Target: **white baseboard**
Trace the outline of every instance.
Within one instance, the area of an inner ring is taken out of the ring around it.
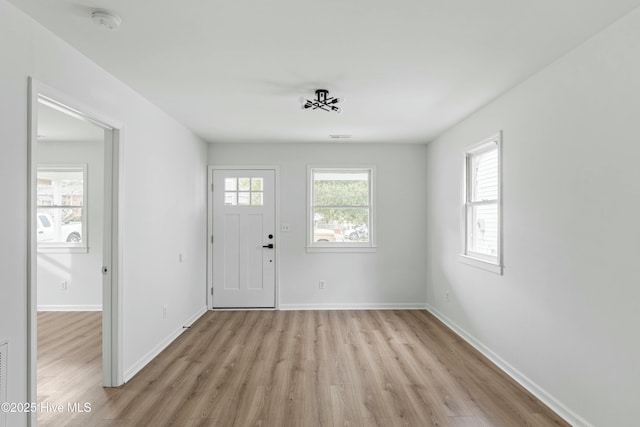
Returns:
[[[102,311],[103,307],[102,305],[37,305],[37,311]]]
[[[463,339],[486,357],[504,372],[526,389],[570,424],[575,427],[593,427],[593,425],[568,408],[561,402],[523,374],[473,336],[431,305],[427,304],[425,309],[436,317]]]
[[[294,310],[426,310],[426,304],[412,303],[342,303],[334,304],[328,303],[330,304],[280,304],[278,309],[283,311]]]
[[[166,348],[179,336],[185,331],[188,330],[183,326],[189,326],[197,320],[207,311],[207,307],[204,306],[185,321],[184,321],[182,326],[172,332],[167,336],[145,355],[124,372],[124,382],[127,382],[148,364]]]

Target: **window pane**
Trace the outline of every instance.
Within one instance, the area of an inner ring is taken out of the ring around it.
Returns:
[[[227,206],[233,206],[237,205],[237,193],[235,192],[225,192],[225,199],[224,204]]]
[[[37,226],[37,241],[47,243],[82,243],[82,208],[38,208],[36,216]]]
[[[251,205],[259,206],[263,205],[263,193],[261,192],[252,192],[251,195]]]
[[[40,174],[38,174],[37,185],[37,206],[52,206],[54,203],[54,196],[53,181],[50,179],[45,179],[40,177]]]
[[[497,257],[498,239],[498,225],[497,204],[484,205],[468,207],[468,251],[474,252],[494,257]]]
[[[238,178],[238,183],[240,192],[241,191],[250,191],[250,178]]]
[[[496,200],[498,193],[498,150],[496,148],[485,152],[472,156],[471,161],[471,189],[472,187],[471,201]]]
[[[38,170],[37,183],[37,202],[38,206],[83,206],[83,192],[84,188],[83,177],[83,169],[65,170],[56,170],[58,171],[40,169],[42,170]]]
[[[314,206],[369,206],[369,174],[366,172],[314,172],[313,177],[313,200],[312,202]]]
[[[314,242],[320,241],[369,242],[369,208],[315,208],[313,225],[314,235]]]
[[[250,193],[248,192],[239,192],[238,195],[238,205],[250,205]]]
[[[40,247],[54,246],[63,247],[79,246],[88,239],[83,234],[84,211],[82,207],[84,203],[84,167],[61,167],[57,168],[43,166],[38,168],[37,175],[37,207],[36,215],[37,241]]]
[[[60,182],[61,186],[61,205],[66,206],[83,206],[83,183],[82,178],[75,180],[63,180]]]
[[[237,178],[233,177],[234,178],[225,178],[225,190],[228,191],[237,191]]]
[[[251,178],[251,190],[254,191],[263,191],[263,178]]]

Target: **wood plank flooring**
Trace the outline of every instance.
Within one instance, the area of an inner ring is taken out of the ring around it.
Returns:
[[[38,347],[37,392],[38,404],[47,408],[51,405],[64,404],[66,413],[68,402],[85,401],[83,396],[91,390],[102,389],[102,339],[101,330],[102,312],[39,312],[37,316],[38,328]],[[60,425],[59,420],[64,419],[67,414],[58,415],[52,410],[38,412],[38,425]]]
[[[58,323],[57,314],[39,313],[39,398],[56,403],[91,402],[91,413],[67,413],[39,418],[41,425],[66,426],[346,426],[568,426],[565,422],[426,311],[221,311],[207,313],[128,383],[119,388],[105,389],[100,386],[100,324],[94,313],[81,313],[86,319],[73,318],[67,313],[58,314],[75,325],[57,338],[49,330],[48,323]],[[71,329],[84,337],[72,345]],[[71,355],[69,363],[58,358],[63,351]]]

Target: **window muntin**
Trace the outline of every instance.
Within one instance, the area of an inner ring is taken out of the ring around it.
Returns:
[[[501,263],[501,250],[500,185],[500,136],[499,134],[471,148],[466,154],[465,181],[466,185],[465,198],[465,230],[464,255],[498,265]]]
[[[373,231],[373,168],[324,168],[312,167],[309,174],[310,188],[310,198],[309,231],[308,238],[310,247],[344,248],[349,247],[374,247]]]
[[[39,250],[62,248],[87,248],[86,200],[86,165],[75,165],[73,166],[39,166],[37,171],[36,220],[37,237],[36,238]]]

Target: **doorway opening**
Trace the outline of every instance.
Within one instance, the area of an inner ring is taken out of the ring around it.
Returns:
[[[30,79],[29,92],[29,213],[28,340],[29,346],[28,369],[28,401],[44,405],[84,405],[84,391],[97,385],[112,387],[122,383],[119,370],[118,271],[118,196],[119,132],[117,128],[56,91]],[[29,423],[33,425],[54,413],[30,414]]]

